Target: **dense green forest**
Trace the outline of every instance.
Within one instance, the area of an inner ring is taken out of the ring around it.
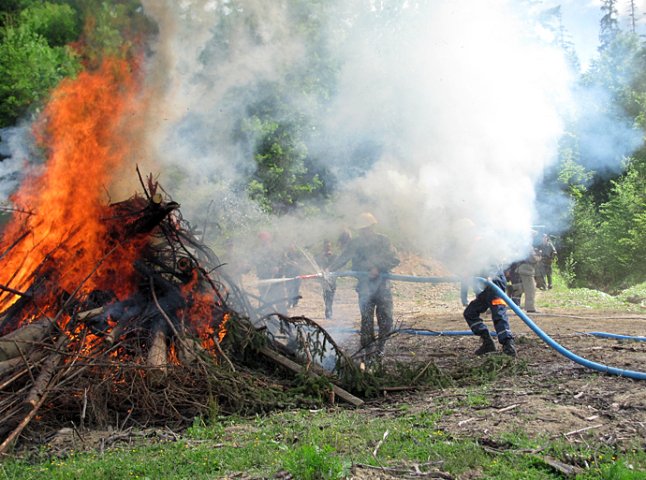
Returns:
[[[21,119],[36,116],[52,89],[64,78],[95,67],[103,55],[129,55],[157,31],[137,1],[63,0],[4,0],[0,9],[0,127],[12,126]],[[562,222],[567,228],[557,236],[559,270],[572,286],[590,286],[612,291],[644,281],[646,276],[646,149],[643,145],[620,160],[624,168],[611,171],[591,168],[586,156],[590,154],[590,148],[580,133],[581,123],[573,120],[561,140],[558,166],[546,174],[538,190],[539,198],[563,192],[571,200]],[[321,160],[310,153],[308,145],[317,130],[316,109],[324,109],[335,88],[338,60],[317,40],[326,9],[335,8],[324,3],[293,0],[293,22],[299,23],[309,44],[307,60],[286,73],[287,82],[266,83],[258,87],[264,92],[258,101],[250,106],[237,134],[237,142],[246,143],[257,169],[248,176],[246,188],[250,195],[266,212],[281,215],[316,199],[323,202],[333,197],[336,185],[334,176]],[[609,92],[603,104],[595,106],[609,116],[626,118],[638,132],[646,132],[646,44],[634,29],[623,30],[618,23],[615,0],[603,0],[600,14],[598,53],[588,68],[579,75],[579,85]],[[560,34],[558,41],[574,67],[579,68],[574,47]],[[309,102],[302,107],[288,99],[294,90]],[[359,151],[352,168],[361,170],[363,160]],[[370,163],[370,147],[365,152],[365,164]],[[383,13],[376,21],[389,21]],[[235,2],[227,2],[229,10]]]

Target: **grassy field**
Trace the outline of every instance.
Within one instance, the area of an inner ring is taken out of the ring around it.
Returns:
[[[564,280],[557,274],[554,279],[554,289],[543,295],[542,306],[550,308],[576,308],[596,310],[619,310],[629,312],[643,312],[646,308],[646,282],[634,286],[620,292],[616,295],[611,295],[601,291],[583,288],[568,288],[565,284]]]
[[[2,478],[65,479],[214,479],[245,471],[245,478],[271,478],[280,472],[289,472],[295,479],[331,479],[348,478],[353,465],[370,465],[391,473],[414,472],[416,464],[421,472],[431,472],[436,469],[455,477],[501,479],[559,479],[564,475],[552,466],[558,460],[582,468],[577,479],[646,479],[646,454],[636,441],[634,448],[619,452],[602,445],[593,444],[574,446],[566,442],[543,439],[528,439],[522,432],[512,432],[495,439],[495,446],[487,446],[469,439],[449,438],[435,423],[445,413],[440,410],[430,415],[407,412],[406,405],[401,405],[398,416],[381,418],[341,409],[285,412],[257,418],[221,418],[205,423],[199,419],[177,441],[143,445],[130,445],[103,452],[72,453],[64,458],[49,458],[46,450],[29,460],[10,459],[1,464]]]

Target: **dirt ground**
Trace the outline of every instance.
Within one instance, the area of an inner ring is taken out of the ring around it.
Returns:
[[[366,414],[397,415],[397,404],[407,403],[413,411],[433,411],[439,408],[453,413],[443,416],[440,426],[449,436],[487,439],[505,432],[525,432],[528,436],[541,435],[565,438],[575,443],[594,438],[613,445],[628,445],[637,439],[646,449],[646,382],[597,372],[566,358],[547,345],[514,313],[510,312],[511,326],[517,340],[518,355],[516,362],[499,362],[507,368],[512,364],[513,372],[500,375],[500,379],[486,388],[486,398],[474,396],[474,387],[467,385],[389,393],[386,399],[365,406]],[[537,298],[539,313],[530,315],[535,323],[556,341],[577,355],[595,362],[626,370],[646,371],[646,342],[605,339],[584,334],[597,331],[636,336],[646,336],[646,313],[607,312],[596,310],[541,308],[541,298],[549,293],[538,291]],[[438,331],[467,330],[457,284],[425,284],[400,282],[393,285],[395,318],[398,327]],[[473,371],[484,361],[472,354],[480,340],[472,336],[427,336],[400,334],[388,340],[386,361],[430,362],[441,372]],[[306,316],[322,324],[350,354],[357,349],[359,318],[353,279],[339,279],[332,322],[324,320],[321,288],[316,280],[306,280],[301,287],[302,300],[289,314]],[[437,266],[408,259],[395,272],[401,274],[422,276],[443,274]],[[488,312],[485,320],[493,328]]]

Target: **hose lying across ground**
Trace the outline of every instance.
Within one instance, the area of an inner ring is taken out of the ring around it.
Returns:
[[[551,338],[532,321],[505,293],[505,292],[492,282],[482,278],[477,278],[495,291],[508,305],[529,327],[543,341],[558,352],[567,358],[579,364],[591,369],[605,373],[641,380],[646,380],[646,372],[621,369],[594,362],[579,356],[568,350]]]
[[[507,304],[528,326],[540,339],[563,356],[585,367],[604,373],[641,380],[646,380],[646,372],[622,369],[598,363],[579,356],[568,350],[550,337],[533,321],[506,295],[504,291],[492,282],[483,278],[478,277],[474,279],[485,284],[493,289]],[[451,276],[439,277],[428,277],[392,274],[383,274],[384,278],[396,281],[419,283],[439,283],[460,282],[459,278]],[[273,279],[269,281],[287,281],[295,279],[334,277],[359,277],[367,274],[367,272],[349,271],[322,273],[282,279]],[[438,332],[426,332],[416,330],[404,329],[400,333],[443,336],[467,335],[472,333],[470,331]],[[646,341],[646,337],[637,337],[600,332],[590,332],[589,335],[606,338],[642,341]]]

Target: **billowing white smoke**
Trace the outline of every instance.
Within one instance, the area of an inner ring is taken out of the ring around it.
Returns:
[[[252,152],[242,150],[233,138],[248,105],[254,100],[258,84],[263,81],[277,81],[279,72],[284,72],[290,62],[302,54],[302,44],[289,28],[284,2],[251,1],[237,2],[206,0],[163,1],[143,0],[145,10],[159,26],[159,34],[147,73],[148,90],[152,98],[151,112],[147,120],[149,134],[142,155],[151,170],[163,172],[161,181],[181,203],[188,218],[202,220],[209,210],[208,205],[214,200],[212,213],[238,227],[247,223],[246,217],[259,217],[255,205],[246,199],[240,180],[254,170]]]
[[[475,269],[521,255],[528,246],[530,226],[534,220],[534,185],[547,165],[555,160],[556,145],[562,127],[557,106],[567,102],[568,70],[559,50],[540,43],[533,35],[532,25],[503,3],[472,1],[408,2],[408,6],[389,12],[367,7],[365,2],[343,2],[343,15],[329,17],[329,32],[347,32],[341,42],[329,37],[328,45],[343,63],[336,95],[323,122],[325,145],[315,145],[340,177],[339,216],[351,225],[353,215],[364,209],[372,210],[386,228],[399,232],[397,240],[448,260],[454,269],[465,267],[449,260],[465,256],[453,246],[472,243],[455,237],[454,223],[465,216],[475,223],[482,241]],[[207,203],[218,198],[251,168],[250,154],[231,143],[234,123],[253,98],[259,81],[280,81],[289,64],[298,61],[305,51],[296,25],[289,22],[287,2],[244,1],[240,2],[188,1],[178,2],[144,1],[146,10],[158,23],[161,31],[149,75],[157,91],[157,128],[150,138],[151,156],[163,163],[161,171],[178,183],[169,187],[184,208],[205,211]],[[344,179],[343,171],[353,165],[349,157],[361,143],[376,145],[380,157],[365,174]]]
[[[559,49],[538,42],[531,23],[510,10],[505,2],[469,2],[437,1],[424,6],[402,10],[387,30],[358,31],[345,45],[348,62],[343,74],[339,96],[328,125],[336,132],[330,137],[349,141],[368,136],[383,147],[383,155],[367,175],[346,185],[346,199],[362,197],[376,213],[415,245],[444,258],[458,270],[469,269],[476,271],[487,264],[511,260],[523,254],[530,241],[530,227],[534,219],[534,185],[540,178],[544,168],[556,159],[557,142],[562,129],[558,106],[567,105],[570,74]],[[475,247],[477,260],[464,254],[472,243],[470,238],[461,238],[455,227],[463,217],[473,220],[481,239]],[[468,257],[471,266],[460,265]]]
[[[11,194],[16,190],[21,181],[28,172],[34,171],[34,168],[38,168],[37,164],[41,159],[41,155],[35,145],[31,130],[31,125],[24,122],[17,126],[0,129],[0,157],[3,159],[0,163],[0,202],[7,203]],[[25,208],[29,208],[29,206],[21,206]]]

